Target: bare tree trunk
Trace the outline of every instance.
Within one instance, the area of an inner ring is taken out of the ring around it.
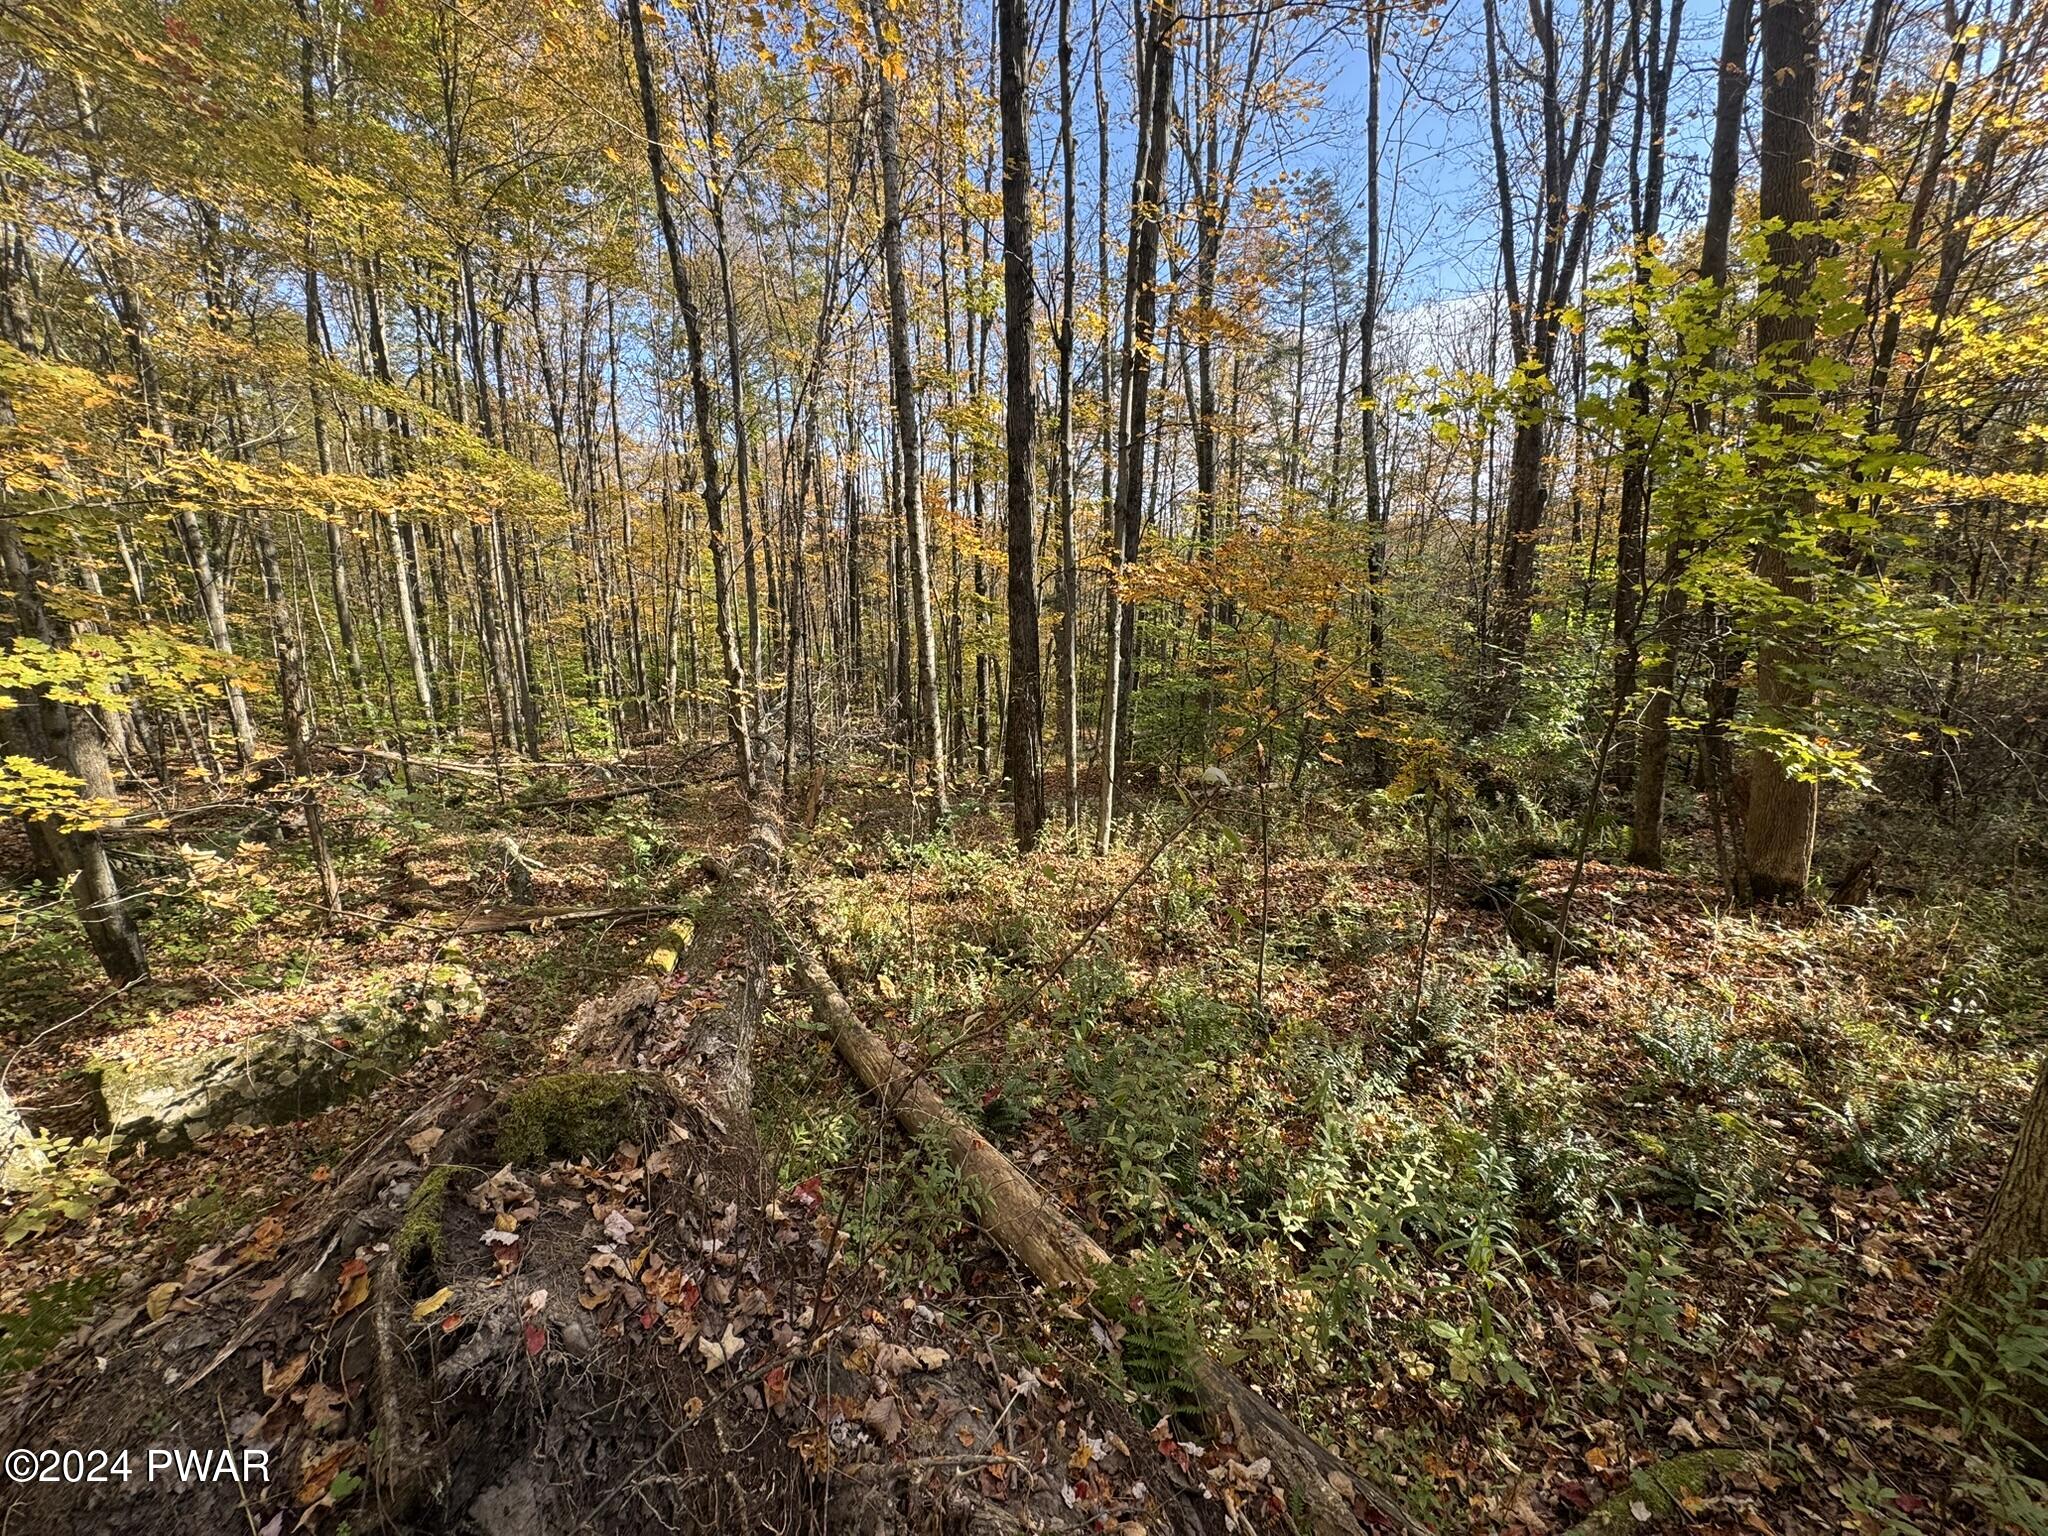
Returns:
[[[427,637],[421,618],[416,570],[404,531],[394,511],[385,513],[385,524],[395,572],[396,601],[417,695],[430,739],[438,734],[435,691],[433,687]],[[363,292],[369,349],[375,378],[389,391],[396,388],[389,361],[376,268],[367,260],[363,266]],[[388,431],[395,443],[402,437],[402,426],[395,409],[387,405],[384,412]],[[393,730],[401,729],[394,712]]]
[[[87,941],[109,978],[118,983],[132,983],[147,975],[148,968],[140,934],[126,908],[101,836],[90,827],[52,833],[43,842],[73,878],[73,897]],[[102,745],[88,716],[80,729],[71,707],[41,688],[35,690],[42,749],[49,764],[77,776],[89,795],[99,798],[112,789],[112,778]],[[24,545],[8,517],[0,516],[0,555],[13,589],[16,620],[20,632],[55,648],[67,643],[66,625],[50,612],[43,598],[41,566]],[[0,401],[0,418],[11,425],[13,412]]]
[[[1061,728],[1067,821],[1070,833],[1078,832],[1080,817],[1078,774],[1079,744],[1078,654],[1079,567],[1074,501],[1075,487],[1073,401],[1073,368],[1077,217],[1076,150],[1073,122],[1074,88],[1072,72],[1071,0],[1059,0],[1058,41],[1060,151],[1062,160],[1062,258],[1061,307],[1058,331],[1058,504],[1060,523],[1060,592],[1059,667],[1061,698]]]
[[[307,720],[307,697],[303,658],[291,621],[290,604],[268,518],[259,515],[253,527],[272,631],[288,757],[294,777],[301,783],[300,802],[306,821],[308,841],[328,913],[339,916],[342,909],[340,890],[326,833],[322,808],[316,792]]]
[[[1369,707],[1377,723],[1387,715],[1385,599],[1388,531],[1387,505],[1380,474],[1379,405],[1377,398],[1376,344],[1383,284],[1380,155],[1382,76],[1391,10],[1383,8],[1373,14],[1368,31],[1368,97],[1366,167],[1367,177],[1365,295],[1359,323],[1359,368],[1358,395],[1368,537],[1367,578]],[[1386,746],[1376,727],[1369,749],[1373,783],[1385,784],[1388,774]]]
[[[2022,1117],[2016,1142],[1987,1218],[1954,1289],[1939,1312],[1922,1349],[1923,1358],[1936,1365],[1956,1317],[1982,1312],[2009,1282],[2013,1266],[2048,1256],[2048,1060],[2043,1061]],[[2032,1389],[2038,1398],[2041,1390],[2037,1382]]]
[[[170,421],[165,411],[142,290],[128,258],[124,220],[112,212],[113,202],[103,184],[97,147],[99,142],[98,107],[81,79],[73,85],[84,140],[95,148],[84,159],[106,249],[102,266],[116,320],[135,371],[148,425],[164,442],[170,441]],[[172,524],[193,576],[196,603],[211,646],[224,655],[234,655],[224,602],[203,530],[191,505],[181,502],[173,509]],[[242,765],[252,763],[257,751],[253,725],[239,684],[231,678],[224,682],[224,693]]]
[[[701,320],[683,256],[681,239],[669,198],[652,68],[640,6],[632,0],[623,6],[628,13],[645,139],[656,208],[677,307],[683,322],[712,565],[717,628],[724,668],[727,724],[743,787],[750,797],[757,791],[747,689],[732,610],[714,407],[704,360]]]
[[[751,492],[751,462],[736,308],[725,207],[726,172],[715,164],[706,179],[722,305],[734,436],[734,489],[740,523],[744,593],[747,611],[747,657],[754,689],[765,687],[765,651],[760,609],[755,509]],[[705,68],[703,98],[708,152],[716,156],[721,137],[718,60],[708,17],[701,6],[693,6],[692,13],[698,28]],[[770,595],[772,604],[774,590],[771,568]]]
[[[1767,0],[1761,30],[1762,105],[1760,215],[1766,226],[1773,302],[1757,320],[1759,367],[1768,381],[1759,407],[1760,424],[1770,433],[1792,435],[1805,431],[1816,323],[1805,296],[1815,270],[1815,77],[1814,0]],[[1751,900],[1803,900],[1810,875],[1818,806],[1816,782],[1796,775],[1767,744],[1752,751],[1744,854]],[[1797,619],[1775,618],[1755,657],[1756,706],[1766,724],[1797,730],[1814,696]],[[1756,569],[1777,593],[1802,608],[1811,594],[1811,580],[1788,556],[1781,543],[1769,543],[1758,553]],[[1775,527],[1789,533],[1812,520],[1814,492],[1797,478],[1772,494]],[[1776,477],[1800,475],[1788,453],[1768,467]]]
[[[1645,680],[1646,699],[1638,728],[1630,845],[1630,861],[1645,868],[1662,867],[1664,806],[1670,747],[1670,722],[1677,671],[1678,629],[1687,602],[1680,580],[1690,547],[1691,530],[1678,529],[1663,577],[1652,659]],[[1728,0],[1719,60],[1715,117],[1709,164],[1709,189],[1698,276],[1700,284],[1710,287],[1717,308],[1726,286],[1748,83],[1748,62],[1755,0]],[[1696,436],[1703,436],[1708,424],[1702,406],[1694,411],[1692,426]],[[1717,353],[1704,366],[1714,367]]]
[[[1503,724],[1510,713],[1531,630],[1538,575],[1538,546],[1546,522],[1549,389],[1559,334],[1598,210],[1604,168],[1628,60],[1613,48],[1614,3],[1610,0],[1585,18],[1587,35],[1576,88],[1568,98],[1561,72],[1563,45],[1552,0],[1538,0],[1528,10],[1536,48],[1542,139],[1536,233],[1525,284],[1516,259],[1516,214],[1503,118],[1503,35],[1496,0],[1487,0],[1484,12],[1488,90],[1504,286],[1518,370],[1514,393],[1514,423],[1491,632],[1486,636],[1493,662],[1488,714],[1492,724]]]
[[[1126,328],[1122,350],[1120,432],[1115,500],[1112,519],[1112,565],[1106,638],[1107,666],[1099,756],[1102,774],[1096,831],[1097,853],[1107,854],[1113,823],[1121,694],[1128,688],[1128,630],[1119,585],[1124,567],[1136,559],[1143,512],[1147,409],[1157,308],[1157,269],[1163,209],[1165,157],[1170,116],[1174,46],[1172,35],[1179,21],[1175,0],[1151,0],[1141,58],[1140,128],[1125,276]]]
[[[1032,337],[1035,306],[1030,200],[1032,189],[1028,112],[1029,20],[1026,0],[998,0],[1002,166],[1005,379],[1007,608],[1009,669],[1003,760],[1013,796],[1015,838],[1021,851],[1034,846],[1046,814],[1042,757],[1043,716],[1034,499],[1035,412]]]
[[[1660,234],[1665,172],[1665,142],[1669,89],[1683,17],[1683,0],[1674,0],[1667,25],[1661,0],[1647,0],[1647,35],[1636,52],[1638,103],[1630,164],[1633,260],[1628,352],[1630,373],[1617,532],[1612,623],[1616,651],[1613,687],[1617,718],[1627,711],[1636,691],[1647,568],[1648,531],[1652,485],[1649,450],[1656,432],[1650,376],[1649,298],[1653,254]],[[1641,25],[1642,0],[1635,0],[1631,28]]]
[[[928,752],[928,783],[938,816],[948,809],[947,750],[938,674],[928,536],[921,497],[922,455],[915,380],[910,352],[908,302],[903,260],[902,175],[898,99],[893,73],[901,67],[900,55],[886,40],[879,11],[875,19],[878,46],[883,54],[879,75],[878,128],[883,198],[881,233],[887,292],[887,327],[893,404],[897,420],[898,494],[902,512],[910,615],[917,684],[916,718],[909,737],[914,783],[920,729]]]

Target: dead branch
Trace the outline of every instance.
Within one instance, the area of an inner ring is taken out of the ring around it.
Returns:
[[[676,915],[689,909],[674,904],[541,909],[477,913],[463,918],[456,926],[455,932],[464,935],[536,930],[576,923]]]

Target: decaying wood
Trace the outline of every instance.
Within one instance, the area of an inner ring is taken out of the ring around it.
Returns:
[[[370,1330],[375,1421],[380,1431],[372,1445],[371,1466],[387,1519],[402,1524],[445,1478],[445,1466],[437,1450],[426,1386],[409,1357],[405,1337],[409,1306],[404,1275],[394,1261],[377,1264],[372,1283]]]
[[[991,1236],[1047,1286],[1082,1298],[1094,1290],[1102,1271],[1114,1266],[1109,1254],[1046,1196],[1015,1163],[952,1110],[859,1019],[814,950],[792,936],[790,960],[818,1019],[829,1029],[840,1056],[909,1135],[940,1140],[960,1175],[975,1191],[982,1223]],[[1385,1521],[1404,1531],[1421,1531],[1392,1495],[1366,1481],[1205,1352],[1198,1351],[1191,1363],[1194,1382],[1212,1418],[1230,1429],[1243,1452],[1270,1459],[1276,1481],[1301,1506],[1309,1529],[1323,1536],[1356,1536],[1363,1531],[1353,1501],[1363,1499]]]

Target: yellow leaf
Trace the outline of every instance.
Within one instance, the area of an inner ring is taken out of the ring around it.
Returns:
[[[453,1296],[452,1288],[444,1286],[432,1295],[414,1304],[411,1310],[412,1318],[417,1321],[426,1319],[446,1305]]]

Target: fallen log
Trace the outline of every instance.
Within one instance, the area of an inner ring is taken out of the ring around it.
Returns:
[[[956,1113],[860,1021],[815,952],[793,935],[789,942],[790,960],[819,1021],[827,1027],[842,1058],[909,1135],[939,1138],[962,1177],[979,1195],[982,1222],[992,1237],[1046,1286],[1083,1298],[1094,1291],[1102,1272],[1115,1266],[1110,1254],[1054,1204],[1008,1157]],[[1194,1384],[1210,1416],[1250,1456],[1270,1459],[1276,1484],[1303,1509],[1307,1528],[1324,1536],[1360,1536],[1364,1529],[1355,1506],[1362,1500],[1374,1513],[1376,1523],[1419,1534],[1423,1529],[1391,1494],[1359,1475],[1208,1354],[1198,1349],[1190,1363]]]

